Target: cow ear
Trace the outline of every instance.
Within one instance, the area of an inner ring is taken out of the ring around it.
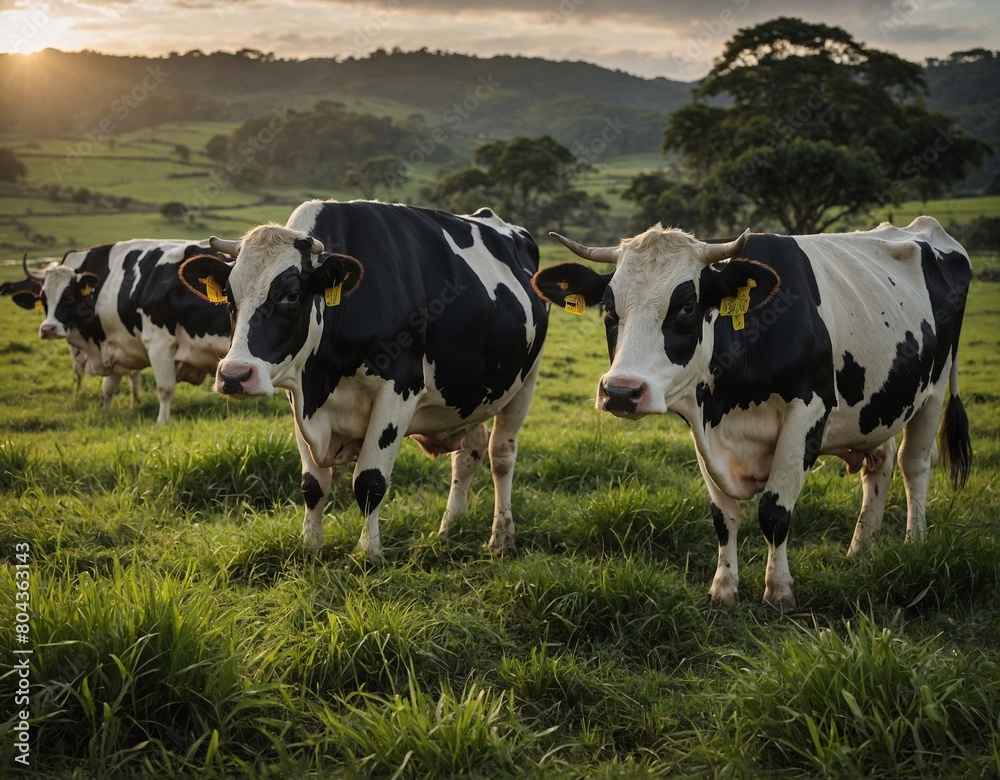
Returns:
[[[303,291],[307,294],[325,294],[328,289],[331,293],[330,300],[339,300],[352,294],[360,284],[364,275],[364,268],[361,262],[352,256],[338,253],[321,254],[318,259],[316,267],[305,277],[303,284]],[[340,292],[334,292],[338,287]]]
[[[178,267],[178,277],[185,287],[201,299],[215,304],[227,302],[225,290],[233,264],[225,262],[214,255],[202,254],[191,257]]]
[[[29,291],[18,291],[11,296],[11,300],[19,306],[25,309],[32,309],[41,306],[42,302],[40,297],[34,293]]]
[[[768,303],[779,292],[781,285],[781,277],[775,269],[761,262],[744,258],[735,258],[731,260],[707,266],[701,273],[700,304],[706,309],[718,309],[723,299],[739,297],[741,289],[749,288],[749,310],[756,309]]]
[[[567,303],[566,298],[570,295],[582,296],[586,305],[593,306],[603,301],[606,289],[614,272],[600,274],[589,267],[577,262],[565,262],[551,266],[536,273],[532,278],[532,287],[541,298],[560,307],[565,307]]]
[[[83,272],[76,275],[75,280],[79,294],[84,297],[92,295],[95,291],[99,281],[97,275],[91,272]]]

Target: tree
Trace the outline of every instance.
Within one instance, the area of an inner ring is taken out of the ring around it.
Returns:
[[[206,144],[205,153],[209,158],[218,161],[225,161],[228,157],[231,141],[229,136],[218,134],[211,137]]]
[[[487,142],[477,147],[473,159],[474,167],[463,169],[444,178],[431,195],[436,202],[454,211],[469,212],[487,204],[506,219],[535,231],[540,223],[572,224],[574,219],[592,219],[601,215],[602,210],[599,204],[571,186],[577,175],[588,166],[578,160],[569,149],[547,135],[536,138],[520,136],[511,139]]]
[[[187,212],[187,208],[183,203],[175,201],[164,203],[160,210],[161,215],[170,222],[180,222],[185,219]]]
[[[395,189],[406,177],[399,157],[392,155],[380,155],[364,160],[359,167],[347,169],[342,182],[342,187],[349,189],[359,189],[363,197],[369,199],[374,198],[379,185],[385,186],[391,194]]]
[[[0,149],[0,181],[16,182],[27,177],[27,169],[23,162],[9,149]]]
[[[674,112],[664,135],[664,149],[680,152],[687,174],[712,198],[735,198],[749,209],[748,218],[775,221],[791,233],[812,233],[910,194],[927,197],[962,179],[992,151],[988,145],[964,133],[944,114],[928,111],[919,100],[925,89],[921,67],[886,52],[866,48],[841,28],[789,18],[780,18],[737,32],[702,83],[693,90],[694,102]],[[727,108],[707,101],[725,96],[730,102]]]

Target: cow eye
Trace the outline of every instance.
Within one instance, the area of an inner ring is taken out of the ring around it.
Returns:
[[[285,294],[279,303],[288,304],[294,304],[298,302],[299,298],[299,293],[293,291]]]
[[[679,313],[683,316],[689,316],[695,313],[697,307],[696,302],[692,300],[685,303]]]

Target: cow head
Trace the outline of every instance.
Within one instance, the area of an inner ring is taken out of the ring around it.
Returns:
[[[23,289],[15,293],[11,298],[20,306],[27,309],[42,307],[47,314],[39,329],[39,336],[44,339],[66,338],[70,333],[93,321],[96,317],[95,305],[97,293],[98,277],[90,272],[78,273],[66,266],[57,265],[42,272],[30,272],[29,278],[38,283],[34,289]]]
[[[212,236],[211,248],[237,259],[228,263],[213,256],[203,255],[190,258],[181,265],[178,272],[183,283],[198,296],[215,303],[227,303],[232,321],[232,343],[228,353],[218,365],[214,390],[226,394],[272,394],[276,387],[292,388],[296,384],[305,360],[315,349],[322,332],[324,306],[337,306],[356,289],[363,276],[362,264],[353,257],[325,252],[322,242],[304,233],[276,225],[264,225],[251,230],[239,241],[225,241]]]
[[[532,281],[537,294],[557,305],[603,305],[611,368],[599,381],[595,406],[618,416],[634,418],[667,411],[673,402],[689,393],[709,368],[714,340],[712,323],[723,299],[737,296],[740,288],[751,287],[750,308],[757,308],[772,297],[781,283],[776,272],[765,264],[736,257],[745,245],[749,231],[726,243],[704,243],[683,231],[655,226],[642,234],[622,241],[618,247],[590,248],[552,234],[583,258],[616,264],[614,272],[601,274],[578,262],[562,263],[537,272]]]

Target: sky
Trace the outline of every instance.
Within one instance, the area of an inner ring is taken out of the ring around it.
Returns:
[[[993,0],[703,0],[480,0],[472,3],[447,0],[105,0],[0,0],[0,52],[29,53],[50,47],[68,51],[92,50],[111,54],[157,56],[174,52],[255,49],[289,59],[363,57],[377,48],[411,50],[425,48],[489,57],[504,54],[586,61],[645,77],[692,81],[704,76],[735,31],[783,15],[839,26],[871,48],[887,50],[916,62],[970,48],[1000,49],[1000,2]]]

